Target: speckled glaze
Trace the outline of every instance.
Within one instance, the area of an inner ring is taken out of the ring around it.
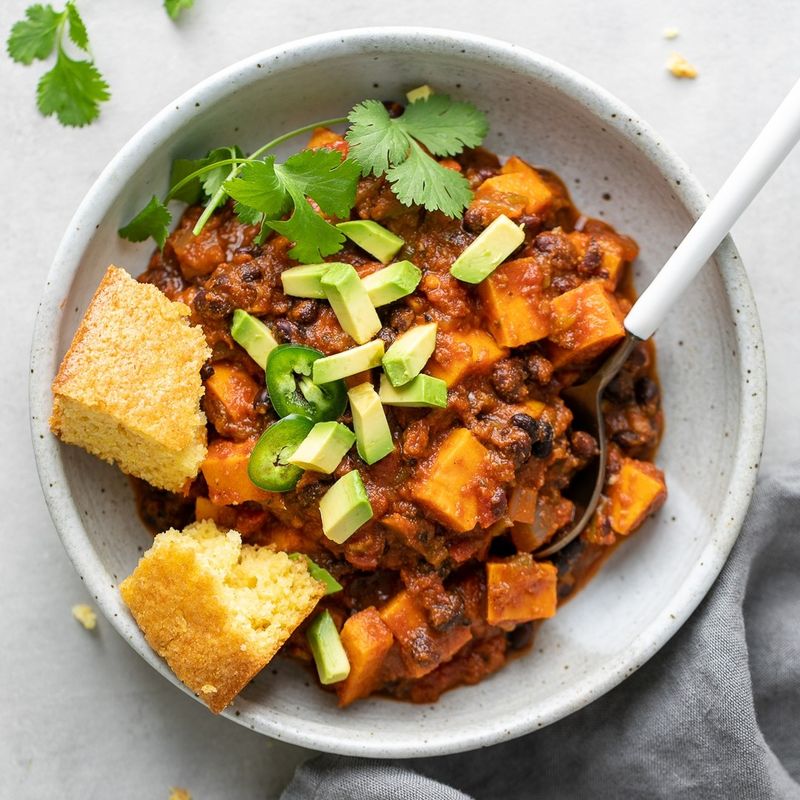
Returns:
[[[341,115],[364,97],[401,98],[405,89],[426,82],[453,95],[471,99],[489,113],[492,128],[487,145],[502,153],[517,153],[560,174],[584,213],[602,216],[637,239],[643,252],[634,269],[639,287],[645,286],[703,208],[707,197],[685,166],[631,110],[588,80],[535,53],[497,41],[444,30],[388,28],[348,31],[309,38],[261,53],[210,77],[166,108],[138,133],[108,165],[75,214],[51,268],[35,327],[30,388],[33,438],[40,477],[51,515],[72,561],[105,616],[140,655],[169,680],[179,685],[163,662],[150,649],[119,598],[118,583],[133,567],[150,538],[137,519],[129,483],[118,471],[75,448],[60,445],[48,431],[51,380],[105,267],[112,262],[136,274],[144,270],[151,247],[122,242],[115,232],[152,194],[165,191],[171,160],[235,141],[250,150],[278,133],[318,119]],[[732,242],[727,239],[657,336],[667,430],[657,461],[667,474],[670,496],[665,508],[615,554],[588,587],[542,627],[533,650],[481,684],[449,692],[434,706],[415,706],[377,698],[340,712],[333,697],[309,684],[307,672],[295,663],[278,660],[253,682],[225,715],[274,738],[325,751],[377,757],[431,756],[491,745],[540,728],[592,702],[640,667],[676,632],[712,585],[739,532],[756,478],[765,418],[765,371],[760,330],[751,292]]]

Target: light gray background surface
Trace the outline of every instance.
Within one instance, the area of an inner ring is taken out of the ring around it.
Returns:
[[[627,102],[657,129],[713,193],[800,73],[800,4],[795,0],[719,0],[662,2],[658,0],[461,1],[458,5],[416,0],[385,4],[353,0],[280,4],[258,0],[200,1],[177,25],[168,19],[157,0],[77,0],[89,29],[95,57],[114,92],[98,123],[78,131],[39,117],[34,105],[35,83],[44,68],[19,66],[0,55],[0,217],[4,220],[0,278],[4,308],[0,318],[2,361],[0,489],[2,540],[0,563],[0,798],[167,798],[172,785],[188,787],[195,798],[274,798],[308,751],[270,741],[209,713],[154,673],[101,618],[96,632],[87,633],[71,618],[70,607],[88,597],[62,549],[41,497],[29,443],[26,396],[30,337],[39,294],[60,237],[81,198],[118,148],[159,109],[200,79],[245,56],[287,40],[334,29],[370,25],[424,25],[455,28],[497,37],[537,50],[585,74]],[[800,215],[800,153],[794,153],[733,231],[751,277],[764,327],[770,385],[765,464],[783,462],[798,451],[796,371],[800,358],[797,287]],[[676,81],[663,68],[672,49],[685,54],[701,71],[697,81]],[[28,4],[22,0],[5,0],[0,7],[0,35],[3,39]],[[681,36],[671,43],[661,36],[664,26],[678,26]],[[573,192],[577,205],[598,201]]]

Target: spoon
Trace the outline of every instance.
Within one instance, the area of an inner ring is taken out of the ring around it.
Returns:
[[[630,310],[624,320],[626,336],[600,368],[589,380],[577,387],[571,387],[563,393],[577,412],[585,414],[599,444],[598,470],[591,497],[578,521],[552,544],[535,552],[536,557],[546,557],[558,552],[575,539],[587,525],[595,511],[605,483],[608,445],[601,405],[604,390],[620,370],[637,343],[650,339],[669,311],[776,169],[800,139],[800,80],[798,80],[721,188],[680,244]]]

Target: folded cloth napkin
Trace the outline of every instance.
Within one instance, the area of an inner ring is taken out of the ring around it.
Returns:
[[[711,592],[680,632],[650,662],[608,695],[556,724],[528,736],[474,753],[404,762],[383,762],[321,755],[301,766],[281,800],[444,800],[542,798],[670,798],[758,800],[800,799],[800,462],[761,479],[743,531]]]

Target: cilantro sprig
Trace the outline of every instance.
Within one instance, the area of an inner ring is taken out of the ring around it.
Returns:
[[[346,135],[351,157],[361,165],[363,174],[385,174],[399,200],[406,205],[420,204],[430,211],[438,210],[451,217],[459,217],[470,201],[471,192],[467,181],[460,173],[442,166],[433,156],[446,157],[458,154],[466,147],[477,147],[483,140],[489,127],[485,115],[470,103],[453,101],[448,96],[435,94],[411,103],[400,117],[391,117],[384,104],[376,100],[367,100],[355,106],[348,116],[351,126]]]
[[[473,197],[467,181],[460,173],[442,166],[435,158],[455,155],[482,142],[488,128],[485,115],[469,103],[453,101],[443,94],[412,102],[401,116],[393,119],[381,102],[371,99],[357,105],[348,117],[321,121],[295,129],[265,144],[246,158],[238,147],[216,148],[200,159],[177,159],[173,164],[169,190],[163,200],[153,195],[146,205],[118,234],[134,242],[152,238],[162,249],[172,221],[167,204],[171,199],[193,204],[201,201],[205,206],[192,230],[198,236],[214,211],[232,197],[236,214],[244,224],[259,225],[258,243],[275,230],[293,242],[288,256],[304,263],[314,263],[341,250],[346,237],[322,215],[339,218],[348,218],[354,204],[359,175],[385,174],[400,202],[458,217]],[[269,152],[289,139],[317,128],[348,122],[352,124],[345,136],[350,146],[347,159],[335,150],[304,150],[279,164]]]
[[[39,79],[37,90],[37,106],[44,116],[56,115],[62,125],[80,127],[92,122],[99,114],[100,104],[110,98],[109,87],[94,64],[93,59],[82,60],[69,57],[64,47],[65,31],[74,46],[85,53],[89,54],[89,42],[87,30],[73,0],[68,0],[63,10],[57,11],[50,5],[35,4],[26,9],[26,18],[15,23],[7,41],[7,51],[11,58],[21,64],[30,65],[35,60],[46,60],[56,51],[55,65]]]

